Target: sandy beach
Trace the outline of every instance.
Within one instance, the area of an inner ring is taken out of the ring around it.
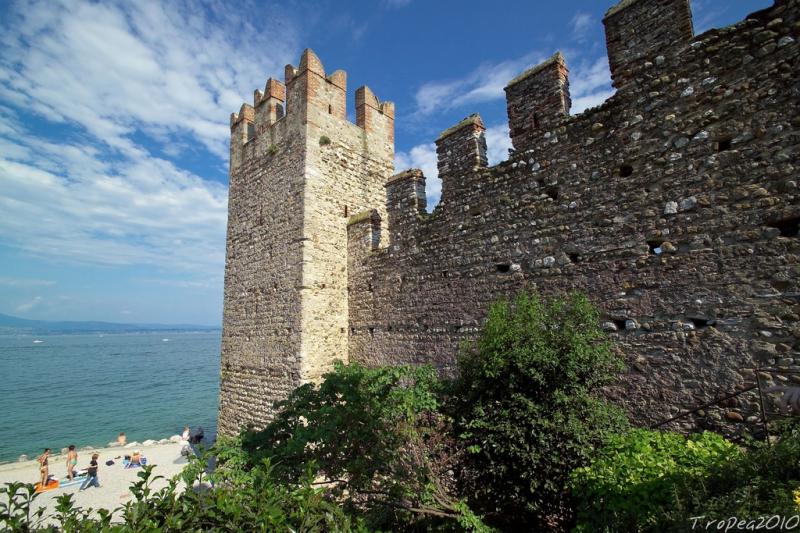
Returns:
[[[131,500],[130,485],[138,479],[137,474],[143,469],[139,468],[125,469],[122,462],[122,456],[131,454],[134,449],[140,450],[149,465],[155,465],[154,474],[170,478],[181,471],[189,461],[180,454],[183,442],[166,442],[147,445],[133,443],[124,447],[118,446],[103,448],[79,450],[78,469],[87,468],[93,452],[99,453],[99,466],[98,477],[101,488],[91,487],[79,492],[79,485],[54,489],[40,494],[34,504],[34,508],[47,507],[46,516],[54,513],[56,498],[65,493],[73,494],[77,506],[84,508],[102,508],[113,510]],[[33,483],[38,482],[39,472],[38,465],[35,460],[0,465],[0,485],[14,481]],[[62,480],[66,475],[66,455],[60,454],[50,457],[50,474]],[[166,480],[159,480],[151,486],[157,488],[164,487]],[[109,467],[104,463],[112,459],[115,463]]]

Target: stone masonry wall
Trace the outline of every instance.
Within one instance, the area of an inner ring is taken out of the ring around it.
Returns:
[[[306,49],[297,68],[289,64],[285,70],[285,85],[271,78],[263,91],[255,91],[253,108],[246,104],[231,119],[231,152],[228,229],[223,322],[219,431],[223,435],[235,434],[244,425],[262,427],[273,415],[275,402],[285,399],[292,389],[332,368],[333,360],[347,358],[347,221],[352,214],[372,206],[386,206],[385,183],[393,171],[393,104],[380,102],[365,86],[356,92],[358,125],[346,120],[346,73],[338,70],[327,77],[318,56]]]
[[[623,403],[637,424],[653,423],[753,382],[757,367],[776,364],[800,369],[800,196],[797,171],[800,146],[800,63],[797,40],[800,29],[798,0],[780,1],[736,25],[691,37],[691,17],[686,0],[625,0],[606,14],[609,60],[618,92],[601,106],[570,118],[567,76],[563,58],[556,57],[514,80],[506,90],[514,151],[508,161],[486,169],[480,119],[474,116],[447,131],[437,142],[443,181],[443,199],[431,215],[424,212],[424,178],[418,170],[399,174],[386,183],[387,213],[369,211],[350,220],[348,245],[349,299],[349,359],[370,364],[431,363],[448,375],[455,372],[459,343],[476,336],[491,302],[527,287],[545,295],[560,295],[575,289],[585,292],[604,312],[604,325],[630,366],[607,395]],[[704,411],[680,424],[680,428],[710,427],[736,431],[736,423],[755,420],[757,396],[744,396],[719,410]],[[379,241],[381,224],[390,237]]]

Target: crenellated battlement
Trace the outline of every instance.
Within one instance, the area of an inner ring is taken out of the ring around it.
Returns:
[[[647,58],[653,57],[686,44],[693,36],[692,16],[689,0],[623,0],[607,11],[603,20],[605,30],[609,64],[613,85],[619,89],[624,88],[626,84],[635,81],[635,73]]]
[[[268,142],[261,150],[282,144],[289,130],[309,124],[335,131],[342,127],[350,129],[354,126],[360,127],[363,133],[373,138],[375,143],[381,143],[393,153],[394,133],[394,103],[381,101],[365,86],[358,88],[355,93],[356,123],[352,124],[347,118],[347,73],[341,69],[327,75],[320,59],[312,50],[306,49],[303,53],[298,66],[286,65],[284,72],[284,83],[269,77],[263,90],[254,90],[253,105],[243,104],[240,112],[231,114],[231,160],[233,168],[241,164],[245,145],[258,138],[265,138]],[[283,123],[284,118],[291,122],[291,127]]]
[[[610,69],[617,93],[599,106],[571,117],[568,61],[560,52],[510,80],[505,89],[512,149],[507,161],[488,167],[484,124],[478,114],[467,117],[435,139],[442,198],[432,213],[426,213],[425,177],[419,168],[393,173],[394,106],[363,86],[355,92],[355,124],[346,121],[346,73],[326,74],[320,59],[307,49],[297,67],[287,65],[284,84],[272,80],[231,118],[231,171],[220,416],[220,433],[232,434],[246,421],[260,427],[273,415],[273,405],[298,384],[318,379],[338,358],[369,364],[431,363],[444,374],[454,374],[459,346],[475,337],[492,302],[530,288],[549,296],[580,290],[600,307],[602,324],[628,362],[628,370],[606,394],[626,407],[635,424],[650,424],[751,384],[762,365],[800,367],[800,320],[797,313],[800,201],[796,168],[800,168],[798,91],[800,0],[783,0],[735,25],[693,36],[688,0],[622,0],[604,18]],[[711,428],[733,433],[752,425],[758,401],[743,394],[739,403],[695,413],[672,429]]]
[[[510,81],[504,89],[506,93],[509,128],[512,144],[517,151],[525,151],[544,132],[557,126],[568,117],[571,104],[568,79],[568,71],[563,55],[558,51],[552,57]]]
[[[416,168],[395,175],[387,184],[388,242],[375,249],[378,222],[353,224],[349,246],[349,358],[371,364],[432,363],[445,374],[453,373],[460,344],[474,337],[491,302],[532,286],[542,293],[561,295],[578,288],[601,307],[603,325],[627,359],[631,368],[609,394],[626,406],[636,424],[652,423],[709,400],[719,390],[734,391],[750,384],[759,365],[800,365],[800,337],[793,299],[800,289],[791,257],[800,255],[797,229],[800,213],[795,171],[800,162],[796,136],[800,121],[796,104],[800,1],[788,0],[733,26],[694,37],[687,0],[625,0],[607,12],[605,22],[610,68],[617,93],[600,106],[570,117],[569,70],[561,52],[512,79],[505,88],[513,151],[508,160],[488,168],[483,123],[477,114],[466,118],[437,137],[437,165],[442,184],[441,202],[431,214],[425,213],[425,176]],[[755,411],[752,400],[685,420],[678,429],[711,427],[734,434]]]
[[[485,137],[485,127],[479,115],[473,114],[440,134],[436,141],[438,174],[442,182],[442,200],[445,204],[452,197],[462,192],[463,182],[463,177],[487,167],[487,149]]]

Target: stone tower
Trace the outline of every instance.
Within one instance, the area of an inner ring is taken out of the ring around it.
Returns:
[[[253,107],[245,103],[231,118],[229,198],[222,346],[219,434],[235,434],[242,425],[261,427],[272,417],[275,402],[285,398],[292,389],[305,382],[317,380],[338,359],[348,359],[347,224],[350,216],[372,207],[386,205],[386,184],[393,171],[394,143],[394,105],[389,102],[380,102],[366,86],[356,90],[356,124],[347,121],[346,72],[339,70],[327,76],[319,58],[310,50],[304,51],[298,67],[286,65],[284,83],[269,78],[263,91],[255,91]]]

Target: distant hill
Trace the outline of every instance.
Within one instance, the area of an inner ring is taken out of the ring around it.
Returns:
[[[21,333],[43,334],[48,333],[68,333],[93,332],[116,333],[150,331],[212,331],[221,329],[217,326],[182,324],[141,324],[119,323],[96,321],[46,321],[25,319],[4,314],[0,314],[0,334]]]

